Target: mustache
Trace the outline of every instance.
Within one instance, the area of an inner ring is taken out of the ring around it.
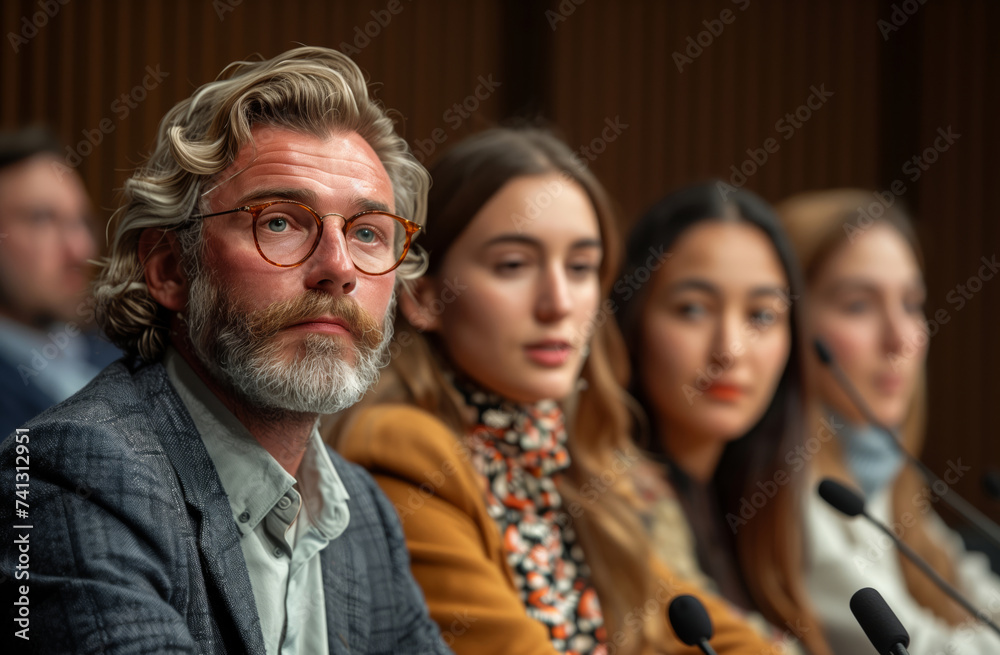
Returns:
[[[264,309],[248,312],[243,308],[237,308],[232,299],[221,312],[228,318],[224,323],[242,325],[242,331],[253,342],[267,341],[274,337],[283,329],[293,325],[322,317],[333,317],[341,319],[359,344],[370,349],[377,349],[383,340],[382,322],[352,299],[342,296],[335,296],[316,290],[310,290],[297,297],[273,303]]]

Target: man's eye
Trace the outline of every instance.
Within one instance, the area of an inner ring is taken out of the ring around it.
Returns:
[[[361,228],[356,230],[354,234],[357,239],[365,243],[373,243],[377,236],[373,230],[369,228]]]
[[[286,231],[288,226],[288,221],[284,218],[271,218],[267,223],[267,229],[273,232],[278,233]]]

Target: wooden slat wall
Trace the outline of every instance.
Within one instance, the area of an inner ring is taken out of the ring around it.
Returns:
[[[931,340],[929,374],[931,398],[926,462],[942,473],[951,461],[975,468],[958,483],[958,491],[998,517],[998,502],[988,500],[981,487],[979,473],[985,465],[1000,466],[1000,430],[997,425],[1000,403],[1000,273],[987,282],[959,310],[957,286],[979,273],[982,257],[1000,259],[1000,220],[994,195],[1000,187],[1000,163],[997,158],[1000,135],[997,119],[1000,102],[997,73],[1000,69],[1000,49],[996,46],[994,26],[1000,21],[1000,4],[984,1],[960,3],[928,3],[924,8],[922,117],[919,137],[912,149],[913,156],[933,144],[939,128],[953,127],[962,137],[921,175],[919,192],[920,228],[928,265],[928,312],[944,309],[950,319]]]
[[[605,117],[621,116],[630,128],[591,165],[616,193],[628,221],[673,187],[712,177],[731,178],[731,166],[739,167],[748,157],[746,149],[759,149],[767,138],[776,138],[780,148],[744,185],[772,199],[792,190],[838,185],[871,185],[875,182],[879,85],[877,55],[881,36],[872,28],[864,36],[856,34],[859,25],[875,26],[877,5],[870,2],[732,2],[728,0],[658,2],[627,0],[614,3],[585,3],[556,28],[552,75],[553,115],[573,144],[585,144],[599,134]],[[688,36],[696,39],[725,9],[736,16],[699,56],[679,71],[672,54],[686,52]],[[835,94],[786,140],[775,124],[806,101],[815,85]]]
[[[927,462],[942,472],[950,459],[976,463],[977,474],[965,476],[957,488],[999,518],[997,506],[980,492],[978,474],[986,464],[1000,465],[993,410],[1000,396],[1000,350],[996,336],[1000,307],[1000,278],[989,283],[959,312],[947,300],[949,291],[978,270],[978,257],[1000,251],[1000,228],[987,194],[1000,180],[997,160],[1000,52],[988,37],[1000,14],[992,0],[929,2],[885,41],[876,21],[889,18],[895,0],[522,0],[399,0],[401,9],[354,57],[380,87],[380,98],[401,113],[403,134],[426,151],[434,129],[442,128],[448,140],[424,158],[430,160],[461,137],[506,118],[505,112],[541,110],[575,148],[587,145],[616,117],[629,127],[590,164],[621,205],[623,230],[651,203],[677,185],[719,175],[725,178],[770,137],[781,146],[745,184],[772,201],[805,189],[844,186],[886,189],[904,159],[930,145],[938,127],[953,125],[963,138],[906,193],[927,248],[929,311],[946,307],[952,319],[933,339],[928,376],[932,398]],[[217,75],[225,64],[258,53],[269,57],[298,43],[331,46],[350,43],[390,0],[337,1],[193,0],[75,0],[69,2],[16,54],[7,34],[21,32],[22,19],[39,11],[39,0],[10,0],[0,4],[0,127],[47,121],[73,148],[106,117],[115,128],[78,167],[105,219],[115,206],[114,192],[151,144],[158,120],[172,104]],[[726,8],[736,17],[681,73],[671,58]],[[815,84],[835,93],[788,141],[777,131],[776,122],[805,102]],[[502,86],[454,129],[443,113],[473,93],[480,75],[498,80]],[[126,117],[114,102],[142,82],[147,66],[170,74]],[[550,24],[550,17],[563,10],[565,19]]]
[[[988,38],[1000,9],[986,0],[929,4],[884,38],[876,22],[891,19],[893,3],[862,0],[748,3],[719,0],[624,0],[614,3],[586,2],[555,25],[550,85],[552,117],[575,147],[599,135],[604,118],[619,116],[630,128],[590,165],[612,190],[623,210],[623,226],[629,226],[647,206],[678,185],[714,177],[728,179],[747,157],[746,148],[759,148],[767,137],[777,137],[780,147],[745,185],[773,202],[805,189],[851,186],[882,190],[899,176],[905,160],[932,144],[938,127],[954,125],[963,138],[906,191],[905,200],[914,211],[927,252],[928,312],[947,307],[952,319],[931,341],[928,377],[931,401],[925,461],[940,474],[958,459],[975,467],[955,488],[998,519],[1000,505],[983,494],[979,477],[988,465],[1000,465],[995,413],[1000,397],[998,323],[1000,316],[1000,275],[959,312],[946,300],[948,292],[979,270],[979,257],[1000,252],[1000,226],[986,193],[1000,181],[996,154],[1000,141],[995,108],[1000,105],[995,72],[1000,69],[1000,51]],[[776,132],[775,122],[806,100],[810,86],[824,84],[835,95],[787,140]],[[681,73],[672,57],[728,7],[736,17]],[[890,57],[890,48],[908,48],[912,42],[920,50]],[[923,74],[916,89],[909,78],[915,65]],[[918,131],[908,133],[914,114]]]
[[[494,27],[500,22],[500,2],[394,0],[399,11],[377,31],[373,10],[385,18],[390,0],[369,0],[358,2],[231,0],[202,1],[190,0],[93,0],[69,2],[16,54],[5,35],[20,32],[22,18],[38,11],[38,1],[4,2],[0,11],[4,40],[0,47],[0,126],[10,127],[32,122],[46,122],[74,147],[105,118],[111,119],[114,128],[78,167],[104,218],[116,207],[114,193],[154,141],[158,121],[170,107],[200,85],[215,78],[226,64],[258,53],[268,58],[298,44],[338,47],[342,42],[355,46],[356,27],[374,34],[354,57],[379,87],[379,98],[401,115],[401,131],[411,140],[429,138],[435,128],[443,128],[450,142],[499,120],[500,96],[482,101],[476,113],[455,129],[442,114],[476,90],[478,76],[501,78],[500,39]],[[143,81],[147,66],[169,73],[135,110],[115,112],[111,104]]]

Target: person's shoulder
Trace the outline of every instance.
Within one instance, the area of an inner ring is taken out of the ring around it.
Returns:
[[[68,455],[85,452],[93,456],[105,455],[111,457],[123,450],[138,452],[147,451],[156,441],[156,418],[152,414],[154,398],[161,396],[168,381],[161,365],[139,365],[120,359],[108,366],[81,390],[66,400],[47,409],[25,423],[20,432],[28,435],[33,445],[32,452],[58,454],[60,460],[66,460]],[[11,447],[9,437],[4,443],[4,447]]]
[[[437,417],[421,409],[405,404],[382,404],[361,409],[339,437],[337,449],[345,458],[371,471],[404,471],[438,466],[442,461],[455,461],[463,456],[464,449],[458,435]]]
[[[434,495],[469,513],[477,513],[476,501],[482,503],[478,479],[463,438],[434,415],[413,406],[384,404],[362,409],[339,436],[337,449],[343,458],[360,466],[373,476],[394,501],[415,492],[422,497]]]

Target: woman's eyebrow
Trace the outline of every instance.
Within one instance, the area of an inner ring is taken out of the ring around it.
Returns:
[[[674,283],[669,287],[670,291],[674,293],[683,291],[692,290],[702,291],[715,296],[721,296],[718,286],[706,280],[699,278],[687,278]]]
[[[538,238],[520,234],[515,234],[505,233],[496,236],[487,241],[484,245],[485,248],[500,243],[519,243],[541,249],[543,245],[542,241]],[[573,242],[570,246],[571,249],[589,248],[604,248],[601,239],[585,238]]]

